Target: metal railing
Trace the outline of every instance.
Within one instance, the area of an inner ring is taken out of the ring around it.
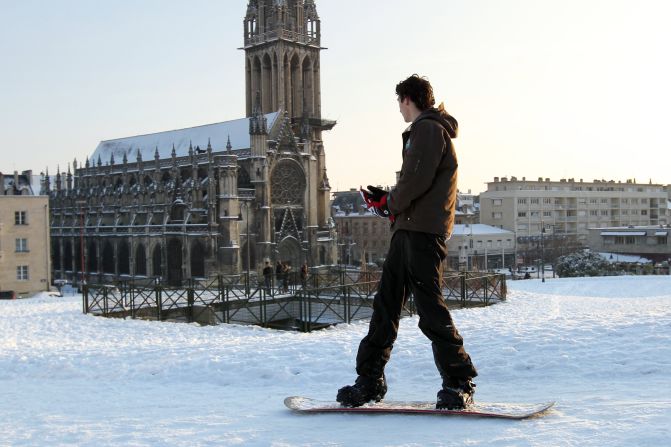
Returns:
[[[139,318],[169,321],[195,322],[205,325],[228,323],[248,324],[307,332],[331,325],[371,318],[373,303],[381,271],[364,272],[335,269],[301,278],[299,273],[291,274],[286,280],[274,281],[267,287],[264,281],[244,275],[224,276],[199,280],[189,280],[178,286],[162,284],[153,279],[131,279],[113,284],[86,284],[83,288],[83,312],[108,317]],[[443,276],[442,287],[443,295],[449,307],[467,307],[486,306],[506,299],[506,276],[479,272],[448,272]],[[403,316],[416,314],[414,299],[410,296],[403,310]]]

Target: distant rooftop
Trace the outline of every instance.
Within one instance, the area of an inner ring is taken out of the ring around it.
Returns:
[[[514,234],[513,232],[496,227],[484,224],[455,224],[452,234],[454,236],[461,236],[480,235],[508,235],[512,236]]]
[[[8,174],[0,172],[0,176],[2,177],[2,181],[0,184],[0,195],[39,195],[40,189],[40,176],[36,175],[32,175],[32,170],[24,171],[20,174],[16,171],[12,174]]]
[[[189,147],[198,148],[203,152],[211,144],[213,151],[218,152],[225,151],[230,137],[231,149],[235,151],[247,149],[251,147],[249,128],[250,117],[235,120],[181,129],[102,141],[90,157],[91,164],[97,163],[99,156],[102,164],[108,164],[113,154],[116,163],[120,163],[125,154],[129,162],[135,161],[139,150],[144,161],[152,160],[157,149],[161,159],[170,158],[174,146],[177,157],[187,156],[189,152]],[[265,115],[268,129],[272,129],[280,113],[274,112]]]
[[[515,176],[509,177],[494,177],[493,181],[488,183],[522,182],[535,183],[570,183],[617,184],[643,185],[654,186],[663,186],[665,185],[654,183],[650,180],[646,183],[637,182],[635,178],[624,181],[620,181],[601,179],[593,179],[592,181],[581,179],[569,178],[565,178],[558,180],[552,180],[549,178],[538,177],[537,179],[523,177],[519,178]]]

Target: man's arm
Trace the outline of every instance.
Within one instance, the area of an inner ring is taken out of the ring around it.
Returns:
[[[390,192],[387,203],[390,211],[395,215],[400,214],[409,207],[412,201],[423,195],[431,186],[443,155],[445,147],[445,141],[442,126],[429,120],[423,120],[413,125],[411,144],[404,158],[400,178],[395,188]]]

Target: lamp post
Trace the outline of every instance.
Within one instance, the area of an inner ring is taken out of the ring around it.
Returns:
[[[240,201],[240,208],[244,207],[246,211],[246,243],[247,247],[246,252],[247,258],[246,281],[246,292],[249,297],[250,291],[250,245],[249,222],[249,204],[244,201]],[[243,219],[241,211],[240,211],[238,216],[238,220],[242,221]]]
[[[84,247],[84,215],[83,206],[87,202],[84,200],[79,200],[76,202],[79,206],[80,228],[80,247],[81,277],[81,284],[82,288],[85,283],[86,266],[85,262],[86,262]]]
[[[544,241],[545,227],[543,223],[541,223],[542,228],[541,229],[541,264],[540,269],[541,267],[541,272],[542,282],[544,283],[545,282],[545,278],[544,271],[545,273],[544,258]]]

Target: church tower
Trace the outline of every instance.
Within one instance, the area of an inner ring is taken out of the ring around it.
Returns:
[[[251,151],[249,157],[240,161],[244,169],[249,169],[251,181],[255,189],[254,204],[258,211],[255,215],[257,267],[261,259],[291,260],[294,268],[306,261],[310,265],[331,265],[336,259],[335,232],[330,213],[330,186],[328,181],[322,132],[333,128],[337,122],[321,118],[320,62],[321,42],[320,21],[314,0],[250,0],[243,23],[246,84],[246,116],[250,118]],[[280,112],[272,129],[267,125],[265,115]]]
[[[246,55],[246,116],[251,116],[255,107],[255,99],[259,94],[262,113],[269,113],[281,110],[286,111],[292,120],[296,121],[306,118],[317,119],[321,118],[320,74],[320,21],[314,0],[250,0],[244,22],[244,48]]]

